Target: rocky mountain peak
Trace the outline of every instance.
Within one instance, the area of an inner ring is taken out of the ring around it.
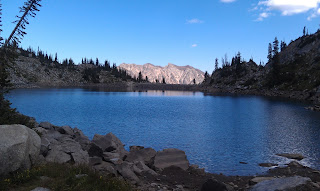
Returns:
[[[147,75],[149,81],[152,82],[162,82],[163,78],[164,78],[167,84],[193,84],[193,80],[195,79],[196,83],[202,83],[204,79],[204,72],[198,69],[192,67],[188,65],[186,66],[178,66],[171,63],[168,63],[168,65],[163,67],[154,65],[149,63],[143,65],[129,64],[124,63],[119,65],[119,69],[120,68],[125,70],[132,76],[138,77],[140,71],[144,79]]]

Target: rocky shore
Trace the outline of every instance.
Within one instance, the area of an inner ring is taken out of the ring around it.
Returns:
[[[32,166],[47,163],[68,163],[76,165],[81,164],[87,165],[91,168],[100,173],[120,178],[128,182],[137,190],[173,190],[177,191],[181,190],[223,190],[227,191],[236,190],[251,190],[255,191],[270,190],[320,190],[320,171],[303,166],[297,162],[304,158],[301,155],[284,153],[279,155],[293,160],[285,167],[269,168],[278,164],[262,163],[261,165],[271,169],[266,174],[255,176],[226,176],[222,174],[213,174],[209,173],[195,165],[190,164],[184,151],[172,148],[159,151],[141,146],[130,146],[130,152],[125,149],[122,142],[113,134],[109,133],[105,135],[97,135],[91,140],[83,134],[81,130],[67,126],[55,126],[47,122],[42,122],[32,129],[21,125],[4,125],[0,126],[0,169],[0,175],[3,176],[9,173],[30,168]]]

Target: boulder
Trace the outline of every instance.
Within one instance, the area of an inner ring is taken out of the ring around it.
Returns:
[[[26,169],[30,168],[33,164],[37,163],[37,160],[40,154],[41,140],[38,134],[34,131],[23,125],[0,125],[0,175],[4,175],[17,170],[22,169]]]
[[[66,134],[72,136],[76,135],[75,134],[70,126],[62,126],[60,127],[56,127],[56,130],[62,134]]]
[[[151,169],[141,161],[137,161],[136,163],[135,161],[133,168],[134,172],[138,175],[143,175],[141,174],[146,173],[150,174],[154,176],[158,175],[155,171]]]
[[[225,184],[221,182],[216,181],[218,180],[209,179],[202,185],[201,190],[202,191],[227,191],[229,190]]]
[[[144,149],[144,147],[142,146],[130,146],[129,148],[131,153],[131,151],[132,151]]]
[[[65,163],[68,162],[79,164],[88,164],[89,162],[89,156],[87,151],[82,150],[81,146],[79,143],[72,139],[68,137],[64,137],[60,139],[59,138],[59,142],[52,145],[50,147],[51,150],[48,151],[48,155],[46,156],[46,160],[49,162]]]
[[[184,151],[177,149],[172,148],[170,149],[165,149],[162,151],[158,151],[155,157],[154,162],[154,167],[158,170],[162,170],[165,168],[172,166],[180,167],[181,169],[186,170],[189,168],[189,161],[188,161]]]
[[[42,122],[38,125],[41,127],[48,130],[53,130],[54,129],[54,125],[50,124],[52,123],[46,122]]]
[[[91,148],[90,147],[91,142],[87,136],[85,136],[81,130],[77,128],[75,128],[73,129],[75,140],[76,141],[81,145],[82,149],[87,151]]]
[[[89,157],[89,166],[92,166],[97,165],[102,163],[102,158],[98,157]]]
[[[278,164],[270,163],[259,163],[259,166],[264,167],[271,167],[278,166]]]
[[[282,153],[280,154],[276,154],[276,155],[288,158],[288,159],[292,159],[301,160],[305,158],[305,157],[300,154],[292,154],[286,153]]]
[[[288,165],[288,167],[295,167],[300,168],[305,167],[296,161],[291,161]]]
[[[251,188],[251,191],[275,191],[275,190],[279,191],[292,190],[296,190],[297,187],[305,185],[311,182],[311,179],[306,177],[296,176],[292,176],[294,177],[276,178],[270,180],[266,180],[259,183],[258,183]]]
[[[111,133],[109,133],[104,136],[100,135],[94,135],[92,142],[102,149],[103,152],[110,152],[119,153],[121,158],[123,158],[126,154],[127,156],[128,151],[125,150],[123,145],[121,141],[113,134]]]
[[[103,159],[106,161],[110,161],[114,159],[115,159],[119,160],[120,158],[120,154],[118,153],[108,152],[104,152],[103,155]]]
[[[115,169],[115,166],[113,164],[106,162],[102,161],[101,164],[93,166],[94,169],[100,172],[107,173],[105,174],[110,174],[116,176],[117,176],[118,173],[117,172]]]
[[[132,147],[130,147],[130,151],[126,158],[125,157],[125,161],[132,162],[141,161],[145,164],[150,167],[153,165],[155,156],[156,156],[157,152],[153,149],[151,148],[135,147],[135,149],[132,149]]]
[[[45,134],[49,131],[41,127],[36,127],[38,128],[33,128],[34,132],[35,130],[36,132],[42,134],[40,135],[44,135]]]
[[[127,162],[123,162],[122,164],[116,166],[117,171],[121,174],[122,177],[128,180],[138,182],[140,181],[136,174],[134,173],[133,168],[133,164]]]
[[[270,180],[274,178],[275,177],[256,177],[252,179],[249,181],[250,186],[251,185],[254,185],[261,182],[266,180]]]

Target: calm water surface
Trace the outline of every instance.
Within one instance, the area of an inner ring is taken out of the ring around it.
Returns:
[[[209,172],[222,173],[229,175],[250,175],[265,172],[266,168],[259,167],[257,163],[270,162],[284,164],[291,161],[274,155],[281,152],[300,153],[307,157],[300,162],[314,168],[320,169],[320,113],[306,110],[303,104],[273,100],[261,97],[249,96],[234,97],[230,96],[207,96],[202,93],[165,91],[133,92],[102,92],[83,89],[23,89],[12,91],[8,98],[21,113],[35,117],[37,121],[48,121],[56,125],[67,125],[80,128],[90,139],[96,134],[104,134],[112,132],[121,139],[127,148],[132,145],[140,145],[160,150],[167,148],[178,148],[185,151],[190,162],[204,168]],[[244,161],[249,164],[239,164]]]

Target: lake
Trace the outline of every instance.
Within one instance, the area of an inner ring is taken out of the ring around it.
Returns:
[[[320,169],[320,112],[306,110],[304,104],[255,96],[217,96],[209,95],[199,92],[158,91],[138,92],[107,92],[76,88],[71,89],[23,89],[13,90],[7,97],[20,112],[26,115],[35,117],[38,122],[48,121],[57,126],[67,125],[80,128],[91,140],[95,134],[105,134],[112,132],[125,144],[126,150],[132,145],[139,145],[160,150],[167,148],[177,148],[185,151],[190,162],[204,168],[209,172],[230,175],[252,175],[265,172],[269,169],[258,166],[259,163],[268,162],[277,163],[282,165],[287,163],[291,160],[274,155],[279,152],[299,153],[307,157],[300,162],[310,167]]]

